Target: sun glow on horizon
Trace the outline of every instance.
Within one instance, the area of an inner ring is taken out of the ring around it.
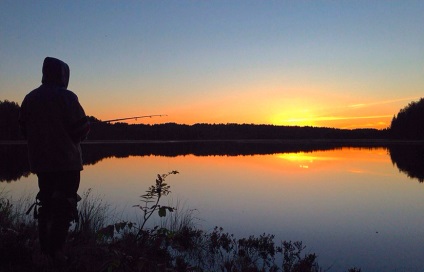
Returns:
[[[275,125],[296,126],[329,127],[333,128],[348,129],[365,128],[384,129],[389,127],[393,116],[397,114],[401,108],[405,106],[403,102],[408,101],[415,101],[420,97],[405,97],[401,98],[388,100],[352,103],[347,99],[336,104],[332,101],[337,99],[329,99],[321,103],[317,103],[320,101],[304,101],[304,103],[294,103],[284,108],[284,110],[275,114],[269,118],[270,122]]]

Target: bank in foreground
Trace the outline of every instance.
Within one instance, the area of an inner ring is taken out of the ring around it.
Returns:
[[[158,176],[154,184],[141,196],[139,205],[135,205],[143,215],[140,223],[124,221],[110,224],[110,206],[97,197],[93,197],[90,190],[86,191],[79,206],[79,220],[71,227],[65,251],[67,255],[67,260],[52,260],[40,253],[36,221],[25,211],[31,203],[27,200],[12,203],[5,192],[0,192],[0,254],[1,258],[0,271],[149,271],[254,271],[315,272],[329,270],[319,267],[317,255],[313,253],[304,254],[305,247],[301,242],[284,241],[275,244],[273,235],[265,233],[257,237],[238,238],[218,227],[209,233],[195,227],[193,210],[183,211],[174,207],[161,205],[161,200],[170,193],[170,186],[164,181],[169,175],[178,174],[177,170]],[[166,219],[159,225],[148,228],[146,224],[153,215]],[[350,267],[347,272],[357,272],[362,270]]]

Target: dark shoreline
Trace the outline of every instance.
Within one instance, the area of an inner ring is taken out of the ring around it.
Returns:
[[[284,144],[291,144],[295,143],[300,144],[321,144],[325,143],[344,144],[348,146],[363,144],[368,146],[373,145],[402,144],[424,144],[424,140],[403,140],[381,139],[215,139],[209,140],[87,140],[81,143],[84,145],[97,144],[149,144],[170,143],[212,143],[227,142],[249,144],[261,144],[265,143]],[[23,140],[0,140],[0,145],[23,145],[27,142]]]

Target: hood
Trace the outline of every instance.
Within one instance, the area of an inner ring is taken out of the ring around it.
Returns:
[[[52,84],[57,85],[61,87],[67,88],[69,82],[70,72],[69,66],[64,62],[58,59],[50,57],[46,57],[44,60],[43,64],[42,73],[43,73],[42,82],[44,84]]]

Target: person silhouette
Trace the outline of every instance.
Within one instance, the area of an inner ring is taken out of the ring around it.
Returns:
[[[42,73],[42,85],[28,93],[21,104],[19,123],[22,133],[27,142],[30,170],[37,175],[39,191],[36,197],[36,203],[40,206],[37,214],[39,237],[41,251],[51,257],[54,262],[65,262],[64,247],[69,227],[71,222],[78,219],[77,203],[80,199],[77,193],[80,183],[80,172],[83,168],[80,142],[86,138],[90,128],[88,119],[75,94],[67,89],[70,76],[69,66],[64,62],[56,58],[46,57],[43,62]]]

